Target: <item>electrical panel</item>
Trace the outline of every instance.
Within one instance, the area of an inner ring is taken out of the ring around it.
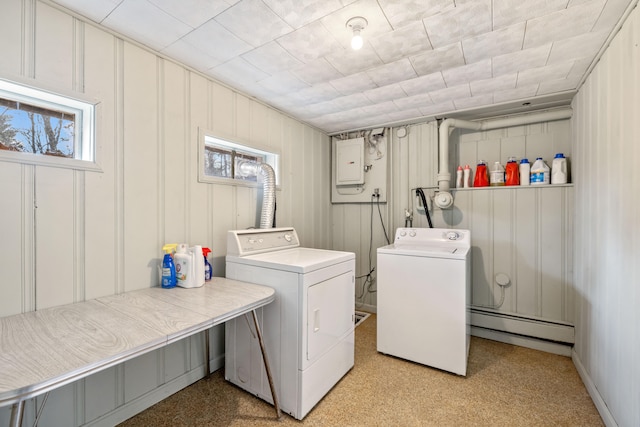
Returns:
[[[332,137],[332,182],[331,203],[385,203],[387,195],[387,171],[388,165],[386,128],[379,128],[368,131],[361,131],[354,137],[347,139]]]
[[[336,141],[336,186],[364,184],[364,138],[357,138],[353,139]]]

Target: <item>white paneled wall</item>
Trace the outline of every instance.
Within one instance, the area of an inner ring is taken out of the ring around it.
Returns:
[[[640,11],[635,8],[573,101],[574,115],[572,145],[573,143],[576,209],[575,274],[576,343],[574,349],[574,361],[603,418],[608,426],[618,425],[628,427],[640,425],[640,312],[640,266],[638,262],[640,251],[640,176],[639,172],[640,150]]]
[[[330,142],[325,134],[101,28],[78,19],[49,3],[32,0],[5,0],[0,7],[0,30],[3,59],[0,63],[0,78],[28,80],[35,86],[66,94],[75,94],[98,103],[97,148],[99,172],[0,161],[0,202],[3,214],[0,226],[0,256],[3,273],[0,317],[157,285],[162,243],[185,242],[211,247],[215,276],[223,276],[227,230],[257,225],[261,188],[199,183],[197,177],[199,136],[203,130],[238,136],[259,147],[281,153],[282,184],[277,192],[277,218],[279,226],[296,226],[303,245],[331,249],[329,188],[330,178]],[[203,337],[199,335],[54,391],[45,408],[40,425],[114,424],[203,376]],[[213,367],[221,366],[223,354],[223,328],[211,331]],[[28,401],[25,422],[32,424],[36,405]],[[9,408],[0,408],[0,426],[8,422]]]

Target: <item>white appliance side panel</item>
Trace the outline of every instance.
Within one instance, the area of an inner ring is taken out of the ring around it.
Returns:
[[[299,301],[300,297],[300,274],[235,263],[226,263],[227,278],[274,287],[276,296],[274,301],[262,309],[261,328],[280,404],[283,411],[292,414],[299,412],[297,405],[298,387],[298,362],[302,349]],[[225,343],[235,345],[235,349],[226,347],[226,357],[233,360],[225,360],[225,376],[229,381],[273,404],[273,402],[257,338],[248,328],[249,323],[253,332],[253,322],[243,317],[226,322],[226,333],[236,335],[235,341],[228,336]]]
[[[466,286],[467,270],[465,260],[457,260],[384,254],[379,254],[378,259],[378,278],[377,347],[378,351],[462,375],[466,375],[467,347],[467,307]]]
[[[301,409],[299,415],[295,418],[302,419],[331,389],[354,365],[354,353],[355,335],[353,329],[345,336],[341,338],[335,346],[312,364],[309,368],[303,371],[300,377],[300,386],[301,391],[299,405]]]
[[[306,341],[307,345],[305,353],[306,357],[302,362],[303,370],[307,363],[321,356],[338,343],[346,333],[354,329],[355,296],[354,291],[354,276],[352,270],[311,286],[307,290],[306,323]]]

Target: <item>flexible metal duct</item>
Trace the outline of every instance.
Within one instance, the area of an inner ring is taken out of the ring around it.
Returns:
[[[275,192],[276,188],[275,177],[275,173],[272,167],[265,163],[261,163],[258,165],[263,181],[263,199],[260,224],[260,229],[272,228],[275,214]]]

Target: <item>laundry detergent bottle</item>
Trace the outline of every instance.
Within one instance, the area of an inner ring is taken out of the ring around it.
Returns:
[[[192,253],[189,253],[187,244],[179,244],[177,248],[177,252],[175,253],[174,258],[176,272],[177,286],[188,288],[194,287],[193,271]]]
[[[480,160],[477,166],[473,186],[476,187],[485,187],[489,186],[488,171],[486,161]]]
[[[177,283],[175,265],[173,261],[173,254],[177,245],[175,244],[168,244],[163,246],[163,250],[165,253],[163,258],[162,269],[161,283],[161,287],[167,289],[175,287]]]
[[[506,165],[505,178],[505,186],[516,186],[520,184],[519,175],[519,166],[517,162],[515,157],[510,157]]]

